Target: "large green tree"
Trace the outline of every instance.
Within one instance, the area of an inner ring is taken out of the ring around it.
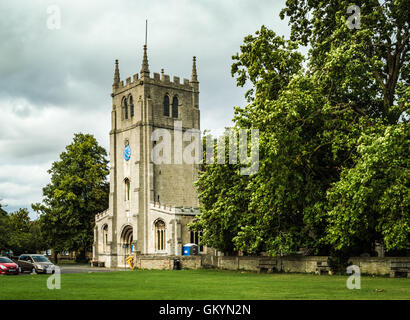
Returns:
[[[379,170],[374,172],[380,182],[374,184],[373,196],[363,193],[362,185],[355,179],[363,173],[364,168],[371,167],[369,157],[363,151],[363,142],[368,136],[393,145],[403,140],[387,138],[386,134],[391,130],[404,133],[408,129],[406,114],[409,110],[409,55],[410,43],[408,35],[409,13],[406,0],[382,3],[375,1],[361,2],[360,29],[350,29],[348,23],[350,14],[346,11],[351,4],[346,1],[288,1],[281,15],[290,17],[291,40],[285,40],[264,26],[254,35],[246,37],[239,53],[233,56],[232,75],[237,77],[237,85],[244,86],[249,80],[253,87],[245,94],[250,104],[242,109],[236,108],[234,121],[237,128],[256,128],[260,130],[260,170],[252,177],[242,177],[231,164],[217,168],[205,166],[197,184],[199,189],[203,212],[200,219],[191,227],[204,229],[204,244],[219,244],[211,240],[228,238],[234,249],[252,253],[266,251],[273,255],[292,253],[303,247],[309,248],[312,253],[328,254],[337,251],[353,253],[356,246],[363,251],[371,247],[376,240],[384,241],[388,250],[403,247],[409,236],[409,216],[403,213],[405,208],[393,203],[407,199],[404,191],[408,186],[408,154],[399,147],[389,155],[390,159],[395,158],[405,173],[400,177],[395,176],[396,170]],[[349,188],[350,194],[362,194],[366,199],[361,209],[348,196],[342,197],[343,187]],[[359,227],[342,231],[343,224],[355,213],[354,223],[362,226],[369,225],[366,233]],[[297,51],[298,45],[310,45],[310,50],[304,69],[302,56]],[[379,144],[374,144],[372,153],[387,156]],[[399,218],[403,227],[392,228],[392,221]],[[334,208],[337,198],[347,199]],[[377,196],[382,196],[384,209],[376,210],[382,204]],[[225,247],[221,244],[218,249],[225,251]]]
[[[8,244],[14,255],[19,255],[25,253],[35,253],[39,251],[48,249],[47,244],[42,237],[38,220],[33,221],[30,219],[29,212],[25,207],[14,212],[9,215],[8,227],[9,235]]]
[[[286,16],[290,19],[291,33],[291,39],[310,47],[309,58],[309,67],[312,72],[317,72],[321,75],[326,92],[333,103],[342,103],[355,109],[359,113],[364,112],[373,117],[381,117],[386,123],[395,124],[406,109],[405,105],[397,103],[403,93],[404,88],[410,85],[410,35],[409,31],[410,17],[410,3],[406,0],[383,1],[373,0],[348,1],[344,0],[321,1],[317,0],[286,0],[286,7],[281,12],[282,19]],[[352,5],[356,5],[352,11],[347,11]],[[356,20],[351,19],[356,15]]]
[[[106,150],[98,144],[96,139],[91,134],[75,134],[72,144],[66,146],[66,151],[60,154],[60,160],[53,163],[49,172],[51,176],[51,181],[43,190],[43,203],[33,204],[33,209],[40,213],[40,222],[42,231],[46,236],[49,243],[56,253],[62,250],[80,250],[80,259],[85,259],[85,251],[92,249],[94,220],[96,214],[105,210],[108,206],[109,185],[107,181],[109,170]]]
[[[0,250],[3,250],[8,249],[9,245],[9,232],[8,223],[9,219],[8,214],[3,208],[2,210],[2,206],[0,203]]]
[[[385,244],[387,250],[401,250],[410,244],[410,162],[409,154],[410,146],[410,123],[402,123],[397,125],[375,127],[373,132],[364,134],[360,137],[357,149],[356,162],[354,167],[343,170],[341,179],[328,192],[329,205],[328,218],[329,222],[327,240],[339,250],[354,247],[364,240],[371,242],[375,240]]]
[[[200,176],[199,181],[195,184],[198,186],[199,196],[202,200],[201,207],[201,218],[195,221],[191,226],[191,228],[202,232],[201,241],[214,248],[217,248],[221,251],[232,254],[238,250],[233,241],[234,238],[241,229],[245,217],[249,201],[248,195],[246,191],[247,178],[239,174],[240,170],[240,165],[216,165],[212,164],[203,167],[204,172]]]
[[[39,220],[30,220],[29,212],[25,207],[9,214],[4,210],[2,209],[0,204],[0,250],[12,251],[14,255],[19,255],[23,253],[35,253],[41,250],[47,249],[47,243],[45,242],[39,226]]]

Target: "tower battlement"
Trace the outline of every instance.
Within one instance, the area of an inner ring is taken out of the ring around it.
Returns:
[[[139,74],[135,74],[131,77],[127,77],[125,81],[120,79],[118,60],[115,61],[114,81],[112,87],[112,96],[118,95],[135,87],[145,85],[162,87],[190,92],[199,93],[199,82],[197,78],[196,61],[196,57],[193,57],[193,61],[191,79],[183,78],[181,83],[181,78],[177,76],[173,76],[171,81],[170,75],[164,74],[164,69],[161,70],[161,73],[154,72],[151,77],[149,68],[147,50],[147,46],[144,44],[144,52],[141,70]],[[198,105],[197,101],[195,101],[194,105]]]
[[[151,78],[150,74],[148,77],[140,78],[138,73],[133,75],[132,77],[128,77],[124,80],[120,80],[117,87],[113,87],[113,94],[115,95],[131,89],[133,87],[145,84],[162,86],[182,90],[186,90],[192,92],[194,88],[194,84],[187,78],[183,78],[181,83],[181,78],[173,75],[172,82],[170,75],[162,74],[155,72]]]

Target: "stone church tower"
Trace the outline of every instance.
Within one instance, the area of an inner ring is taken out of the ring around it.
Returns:
[[[195,56],[193,62],[191,80],[185,79],[181,82],[179,77],[173,77],[171,82],[169,75],[154,73],[151,78],[148,61],[147,47],[145,44],[141,72],[121,82],[118,61],[115,61],[114,81],[112,87],[112,101],[110,143],[110,188],[109,209],[97,215],[94,236],[93,259],[103,262],[109,267],[124,267],[125,259],[130,255],[182,255],[182,245],[198,241],[198,234],[190,231],[186,225],[199,213],[197,194],[193,184],[198,175],[198,165],[177,162],[182,156],[182,148],[188,143],[184,141],[178,149],[177,139],[188,130],[194,129],[199,132],[200,126],[199,95],[199,83],[197,78],[196,61]],[[153,150],[157,143],[163,143],[165,138],[158,138],[152,133],[158,129],[168,130],[171,143],[171,163],[158,163],[153,160]],[[200,251],[205,253],[206,249],[201,247]]]

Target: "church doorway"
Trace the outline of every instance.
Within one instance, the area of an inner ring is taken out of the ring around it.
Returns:
[[[125,226],[122,232],[121,237],[121,245],[122,253],[126,256],[128,256],[132,254],[133,240],[133,229],[132,227],[128,225],[129,226]]]

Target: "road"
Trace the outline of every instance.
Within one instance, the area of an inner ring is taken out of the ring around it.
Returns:
[[[79,264],[73,264],[71,265],[63,265],[59,266],[60,268],[61,274],[65,274],[84,273],[103,272],[124,271],[124,269],[113,269],[109,268],[91,267],[89,265]],[[25,272],[24,273],[20,273],[20,275],[28,275],[31,273]]]

